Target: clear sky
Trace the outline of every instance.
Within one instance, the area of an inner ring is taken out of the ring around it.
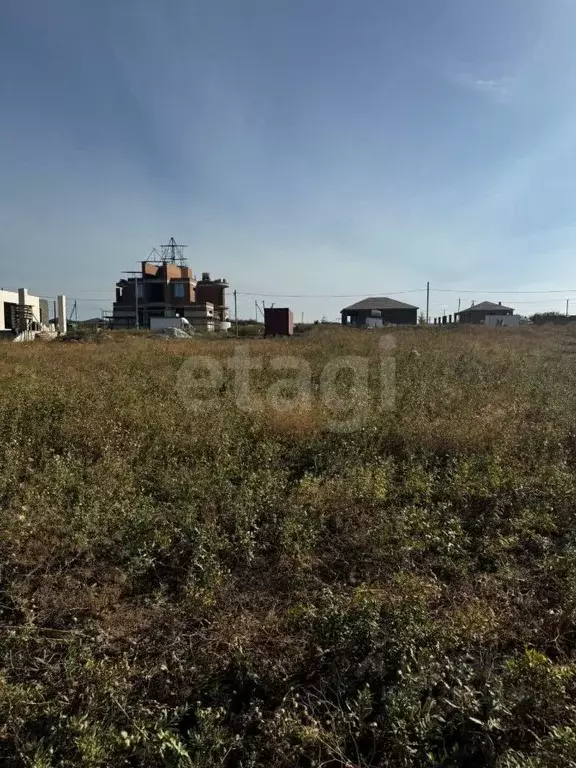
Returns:
[[[256,297],[292,306],[298,316],[335,318],[341,307],[365,295],[392,295],[425,307],[425,293],[399,294],[432,284],[431,314],[482,299],[503,300],[525,315],[539,308],[564,310],[566,296],[576,294],[576,0],[49,0],[0,0],[0,284],[50,296],[60,292],[83,299],[81,313],[89,317],[110,304],[116,279],[171,236],[186,244],[193,271],[223,276],[240,292],[240,313],[249,317]],[[265,298],[272,293],[351,296],[346,298]],[[565,294],[512,294],[566,288]]]

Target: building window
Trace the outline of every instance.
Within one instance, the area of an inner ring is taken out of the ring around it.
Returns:
[[[164,287],[161,283],[152,281],[147,284],[148,296],[148,301],[155,303],[164,303]]]
[[[185,297],[185,287],[184,283],[175,283],[174,286],[174,298],[177,299],[184,299]]]

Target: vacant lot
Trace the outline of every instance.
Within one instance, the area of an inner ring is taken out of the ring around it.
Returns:
[[[576,332],[570,329],[419,329],[394,331],[386,354],[395,360],[394,402],[380,394],[381,333],[329,330],[290,340],[166,340],[120,336],[89,343],[3,344],[0,350],[0,761],[6,766],[169,766],[281,768],[307,766],[496,766],[510,768],[576,765]],[[206,356],[223,363],[240,346],[262,362],[250,396],[260,409],[241,409],[230,371],[215,383],[211,401],[192,408],[189,377],[178,373],[186,359]],[[351,408],[364,398],[356,429],[334,430],[334,415],[319,395],[326,363],[352,355],[369,359],[368,389],[350,393]],[[312,406],[279,411],[264,396],[276,380],[269,361],[285,354],[307,360],[312,370]]]

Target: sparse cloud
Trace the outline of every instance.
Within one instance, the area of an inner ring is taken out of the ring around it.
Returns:
[[[451,79],[460,87],[483,94],[494,101],[500,103],[505,103],[509,100],[511,89],[513,83],[512,78],[506,77],[491,79],[478,78],[468,73],[460,73]]]

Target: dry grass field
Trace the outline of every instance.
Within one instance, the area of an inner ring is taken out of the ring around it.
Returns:
[[[502,768],[576,766],[576,330],[528,327],[517,329],[415,329],[375,332],[319,328],[298,339],[166,340],[114,334],[83,343],[2,344],[0,348],[0,757],[1,765],[37,768],[152,766],[212,768],[336,768],[495,766]],[[188,402],[181,371],[186,361],[206,356],[223,364],[240,346],[263,365],[253,376],[254,410],[241,409],[228,368],[207,403]],[[353,355],[369,360],[368,391],[348,391],[352,410],[360,396],[367,400],[356,429],[333,429],[333,415],[321,397],[320,375],[329,362]],[[277,410],[266,396],[277,378],[270,361],[287,355],[308,361],[312,374],[311,407]],[[394,338],[394,404],[381,402],[378,374],[382,336]]]

